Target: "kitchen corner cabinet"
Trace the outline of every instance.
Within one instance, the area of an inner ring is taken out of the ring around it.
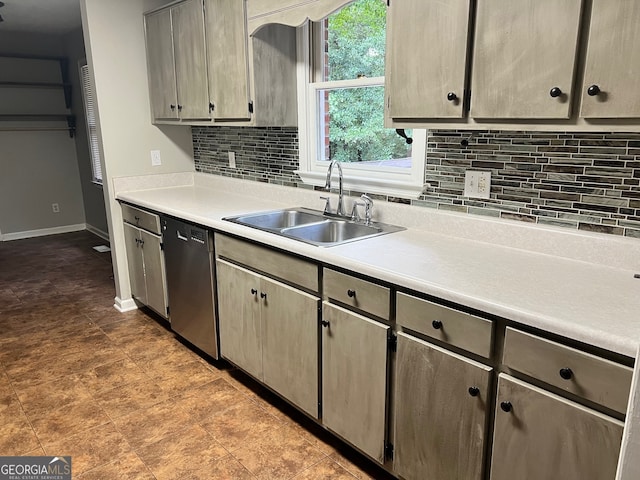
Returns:
[[[593,0],[584,76],[582,88],[581,116],[587,118],[615,118],[640,117],[640,91],[637,87],[637,80],[640,75],[640,2],[625,0]]]
[[[164,257],[162,252],[160,223],[157,215],[123,204],[124,233],[131,293],[136,300],[149,307],[166,319],[168,316],[168,306]]]
[[[376,461],[383,464],[385,454],[387,371],[387,356],[390,327],[338,306],[323,302],[322,335],[322,400],[323,424]]]
[[[445,2],[433,0],[393,0],[390,4],[387,15],[387,53],[385,85],[389,116],[394,119],[411,118],[460,118],[464,116],[464,101],[466,93],[467,55],[469,35],[470,0],[452,0]],[[414,48],[418,45],[426,46],[423,48]]]
[[[216,240],[218,258],[216,262],[217,276],[220,347],[222,356],[267,385],[311,416],[318,418],[318,324],[320,299],[316,296],[252,270],[223,259],[227,258],[264,272],[268,263],[275,265],[274,276],[286,275],[289,268],[294,269],[298,260],[268,249],[219,235]],[[301,260],[311,271],[315,268],[317,282],[317,267]],[[299,273],[306,275],[309,270]]]
[[[490,480],[536,479],[555,480],[615,480],[624,423],[505,374],[499,376]]]
[[[204,15],[202,0],[187,0],[171,7],[145,15],[145,27],[150,95],[152,115],[155,120],[193,120],[209,118],[209,95],[206,71],[207,66],[204,27]]]
[[[477,5],[475,42],[473,59],[470,116],[477,118],[499,119],[504,118],[547,119],[553,118],[568,119],[570,114],[582,0],[522,0],[515,2],[511,0],[480,0]]]

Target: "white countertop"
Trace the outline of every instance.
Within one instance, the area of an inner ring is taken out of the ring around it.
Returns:
[[[258,197],[240,181],[216,179],[216,185],[208,185],[196,179],[195,184],[155,187],[123,181],[116,189],[118,199],[210,227],[218,231],[232,233],[328,264],[341,267],[391,283],[592,345],[635,358],[640,338],[640,279],[634,279],[635,270],[609,266],[458,237],[430,232],[414,226],[403,231],[327,248],[318,247],[222,220],[222,217],[286,207],[308,206],[320,208],[314,192],[294,192],[287,196]],[[310,205],[301,205],[305,196],[313,195],[317,202]],[[607,244],[601,236],[594,236],[594,244]],[[424,208],[404,207],[425,211],[424,215],[439,215]],[[382,219],[388,223],[404,224],[392,221],[387,215]],[[219,189],[219,182],[229,182]],[[612,238],[612,244],[621,240]]]

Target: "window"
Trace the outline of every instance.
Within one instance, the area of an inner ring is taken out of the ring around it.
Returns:
[[[96,117],[94,104],[95,98],[93,88],[88,69],[88,65],[85,64],[80,66],[82,89],[87,128],[88,140],[91,160],[93,183],[102,184],[103,180],[100,154],[96,121]]]
[[[386,27],[386,2],[379,0],[358,0],[319,22],[315,22],[300,29],[298,51],[303,53],[298,62],[299,74],[300,176],[306,184],[323,185],[329,163],[335,159],[342,163],[346,188],[355,190],[409,197],[418,195],[423,190],[426,133],[423,129],[405,132],[415,141],[410,145],[392,129],[384,128],[384,86]]]

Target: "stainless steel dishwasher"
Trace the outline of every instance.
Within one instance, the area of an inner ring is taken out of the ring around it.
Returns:
[[[215,312],[215,285],[213,269],[213,233],[204,228],[164,216],[162,220],[171,329],[180,336],[215,359],[219,358],[217,327]]]

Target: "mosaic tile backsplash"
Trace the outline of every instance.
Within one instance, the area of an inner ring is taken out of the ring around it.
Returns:
[[[640,238],[640,133],[590,133],[432,130],[428,132],[425,177],[426,189],[417,200],[375,195],[378,199],[454,211]],[[196,171],[282,185],[310,188],[302,183],[294,172],[298,167],[298,137],[296,128],[214,127],[192,127]],[[491,170],[491,199],[475,199],[464,197],[464,176],[467,169]],[[236,152],[236,169],[229,168],[228,151]]]

